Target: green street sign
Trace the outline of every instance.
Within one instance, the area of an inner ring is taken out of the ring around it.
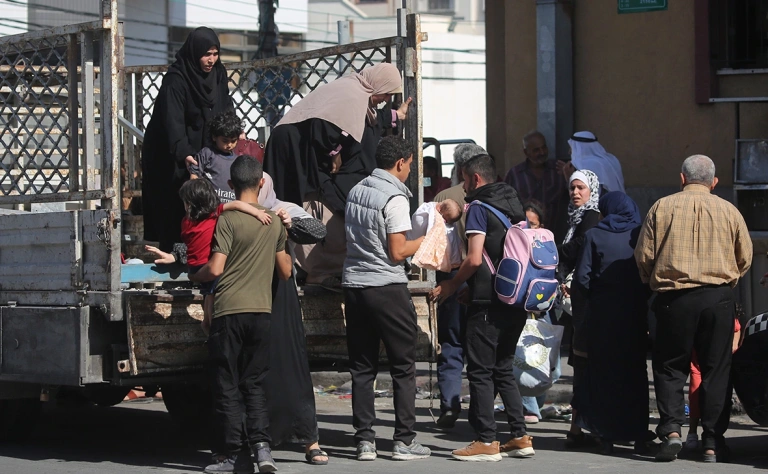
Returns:
[[[668,0],[617,0],[618,4],[618,13],[621,14],[646,12],[667,10],[668,4]]]

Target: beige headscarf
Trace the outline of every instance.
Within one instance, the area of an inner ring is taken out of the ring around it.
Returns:
[[[361,142],[365,125],[365,120],[372,122],[375,118],[375,112],[370,103],[370,96],[378,94],[391,94],[403,92],[402,80],[399,71],[395,65],[388,63],[383,63],[363,69],[361,73],[353,73],[335,80],[314,90],[294,106],[290,110],[280,121],[277,126],[294,123],[299,123],[312,118],[319,118],[334,124],[354,138],[357,142]]]

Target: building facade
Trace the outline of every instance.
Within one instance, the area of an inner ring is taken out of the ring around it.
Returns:
[[[424,136],[439,139],[471,139],[482,146],[486,144],[485,29],[483,2],[475,0],[452,0],[448,2],[439,2],[416,0],[413,7],[420,15],[422,31],[427,33],[428,41],[422,43],[422,107]],[[338,21],[350,21],[350,42],[361,41],[397,35],[397,10],[403,3],[399,0],[309,0],[308,49],[323,48],[338,42]],[[443,176],[449,176],[452,166],[452,147],[442,148]],[[426,154],[434,153],[427,149]]]
[[[733,182],[732,166],[737,138],[768,138],[768,44],[766,40],[768,1],[690,0],[657,2],[668,4],[664,10],[619,14],[616,0],[521,1],[487,2],[487,114],[489,151],[500,158],[505,169],[523,160],[520,139],[527,131],[542,126],[541,117],[549,104],[539,89],[548,55],[553,57],[563,84],[558,84],[555,119],[559,137],[548,136],[560,156],[569,152],[563,138],[575,131],[589,130],[595,133],[603,145],[621,161],[627,186],[645,209],[659,197],[677,189],[681,163],[685,157],[700,152],[715,160],[722,195],[728,196]],[[547,38],[547,8],[558,8],[557,28],[571,28],[571,45],[566,40]],[[571,70],[566,60],[558,49],[570,50]]]

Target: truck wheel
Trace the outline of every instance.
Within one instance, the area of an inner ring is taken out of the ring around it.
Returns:
[[[210,390],[205,386],[193,384],[169,384],[161,387],[162,398],[170,417],[184,433],[197,433],[204,432],[209,433],[212,425],[212,396]]]
[[[7,399],[5,400],[0,400],[0,442],[17,442],[26,440],[33,432],[41,413],[42,403],[37,399]]]
[[[84,388],[84,393],[88,400],[99,406],[106,407],[110,407],[121,403],[131,390],[131,387],[124,387],[104,385],[89,385]]]

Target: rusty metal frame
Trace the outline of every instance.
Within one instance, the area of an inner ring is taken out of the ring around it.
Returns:
[[[119,25],[117,21],[117,0],[101,0],[101,20],[0,37],[0,172],[0,204],[22,205],[28,203],[95,200],[104,208],[119,208],[119,142],[116,138],[121,59]],[[102,57],[97,62],[94,53],[100,49]]]

